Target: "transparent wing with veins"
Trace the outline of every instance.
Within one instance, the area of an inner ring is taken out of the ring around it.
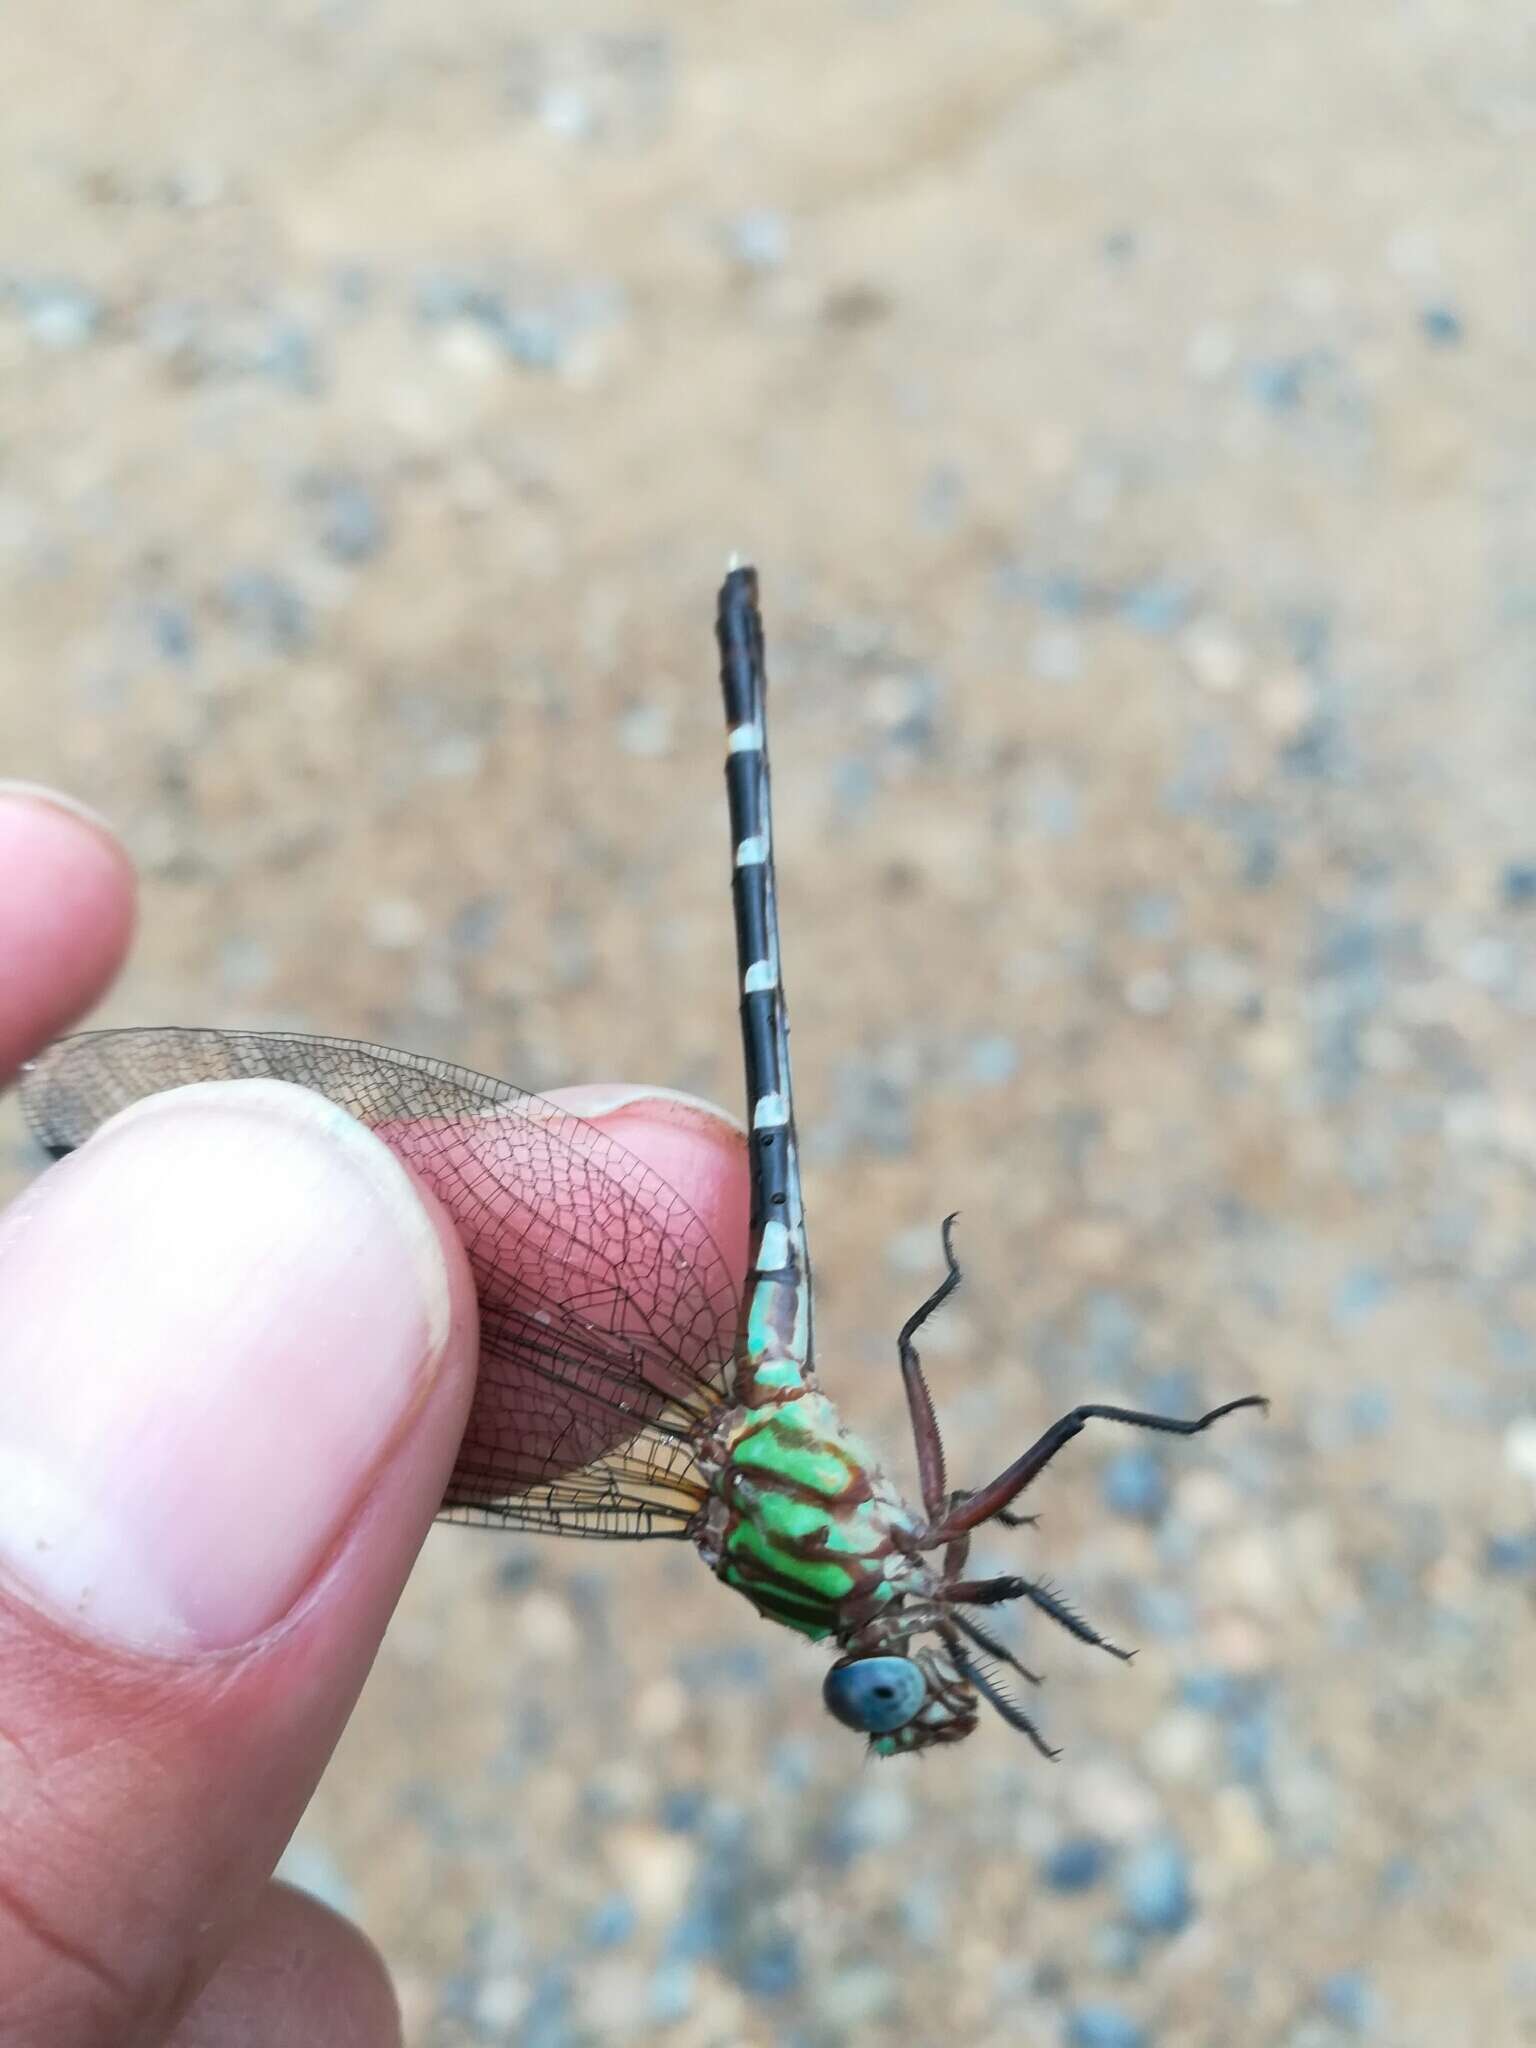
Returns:
[[[128,1103],[169,1088],[215,1079],[276,1078],[315,1089],[374,1129],[443,1202],[467,1251],[481,1308],[481,1361],[477,1393],[443,1510],[450,1519],[600,1536],[682,1535],[705,1495],[689,1444],[695,1425],[724,1403],[738,1314],[737,1292],[705,1224],[667,1182],[594,1125],[516,1087],[447,1063],[367,1044],[297,1034],[189,1029],[131,1029],[82,1034],[51,1047],[22,1077],[23,1110],[43,1146],[61,1156]]]

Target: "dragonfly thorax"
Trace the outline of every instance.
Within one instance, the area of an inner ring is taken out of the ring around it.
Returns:
[[[710,1496],[694,1530],[700,1552],[719,1577],[747,1597],[761,1614],[814,1640],[835,1640],[843,1654],[836,1671],[862,1659],[904,1660],[918,1705],[900,1729],[880,1734],[873,1745],[884,1754],[968,1734],[977,1716],[974,1696],[939,1644],[909,1651],[911,1637],[933,1627],[940,1588],[939,1576],[917,1547],[923,1528],[867,1448],[848,1430],[825,1394],[801,1387],[759,1406],[732,1409],[717,1420],[699,1459]]]

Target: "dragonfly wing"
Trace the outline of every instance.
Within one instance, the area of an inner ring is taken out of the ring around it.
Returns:
[[[117,1109],[167,1088],[213,1079],[276,1078],[314,1088],[372,1127],[442,1200],[468,1253],[481,1308],[481,1368],[472,1413],[443,1509],[455,1518],[600,1534],[680,1534],[704,1496],[689,1444],[695,1425],[723,1403],[737,1320],[737,1292],[706,1226],[675,1190],[606,1133],[537,1096],[449,1063],[346,1040],[280,1033],[132,1029],[82,1034],[51,1047],[22,1077],[23,1109],[42,1144],[56,1155],[72,1150]]]

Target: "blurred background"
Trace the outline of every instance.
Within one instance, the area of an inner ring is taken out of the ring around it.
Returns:
[[[773,676],[781,896],[827,1387],[910,1476],[893,1332],[938,1275],[938,1220],[958,1208],[967,1285],[925,1342],[958,1479],[977,1479],[1081,1397],[1190,1407],[1261,1388],[1276,1410],[1186,1446],[1085,1435],[1031,1497],[1042,1526],[988,1537],[984,1563],[1047,1573],[1140,1657],[1130,1669],[1028,1628],[1055,1767],[996,1722],[928,1765],[871,1765],[819,1706],[823,1656],[759,1622],[680,1546],[604,1546],[437,1530],[287,1869],[359,1918],[390,1957],[416,2045],[1062,2043],[1078,2048],[1536,2040],[1534,1258],[1536,408],[1531,377],[1536,27],[1521,1],[784,1],[773,7],[506,0],[148,0],[120,9],[10,0],[0,25],[0,763],[108,812],[145,872],[143,939],[108,1020],[316,1027],[449,1055],[530,1086],[644,1077],[741,1105],[712,599],[731,549],[762,566]],[[8,1186],[35,1164],[6,1106]]]

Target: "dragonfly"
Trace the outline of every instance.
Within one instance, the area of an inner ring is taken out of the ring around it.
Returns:
[[[726,764],[750,1189],[748,1272],[739,1291],[707,1227],[674,1188],[597,1126],[515,1086],[433,1058],[322,1035],[181,1028],[117,1029],[79,1034],[50,1047],[23,1076],[22,1105],[42,1146],[61,1157],[127,1104],[161,1090],[218,1080],[279,1079],[316,1090],[370,1126],[444,1203],[470,1260],[480,1311],[480,1370],[470,1417],[440,1513],[449,1520],[583,1537],[689,1540],[711,1572],[768,1619],[835,1652],[822,1684],[825,1707],[881,1756],[907,1755],[970,1736],[985,1703],[1047,1756],[1055,1755],[1020,1702],[1017,1681],[1040,1683],[989,1624],[988,1611],[1021,1602],[1086,1644],[1127,1659],[1046,1581],[1016,1573],[974,1574],[968,1556],[977,1530],[1030,1523],[1014,1505],[1068,1442],[1094,1420],[1187,1437],[1264,1398],[1247,1394],[1190,1420],[1095,1402],[1074,1407],[982,1486],[953,1490],[916,1336],[961,1282],[950,1216],[941,1227],[944,1276],[901,1326],[895,1348],[912,1431],[920,1505],[910,1505],[819,1383],[813,1339],[813,1301],[780,958],[766,717],[768,679],[756,571],[733,565],[719,593],[716,627],[727,734]]]

